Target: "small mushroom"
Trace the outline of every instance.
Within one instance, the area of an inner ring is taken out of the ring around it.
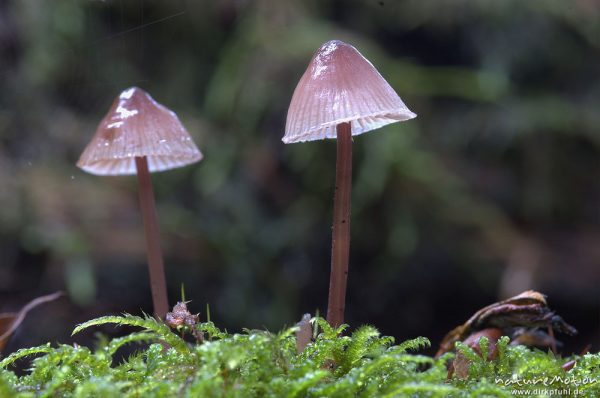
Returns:
[[[407,120],[416,117],[406,106],[396,93],[368,60],[363,57],[354,47],[339,40],[332,40],[322,45],[314,55],[306,71],[300,80],[295,90],[288,110],[285,133],[283,140],[285,144],[332,138],[337,138],[336,178],[334,200],[334,212],[332,246],[332,257],[327,319],[332,326],[339,326],[344,320],[344,312],[349,253],[352,162],[352,136],[361,134],[395,122]]]
[[[135,86],[125,90],[116,98],[107,114],[100,123],[93,138],[80,157],[77,166],[87,172],[98,175],[129,175],[138,174],[139,196],[148,250],[148,260],[154,311],[155,317],[164,318],[169,309],[163,261],[160,245],[160,237],[150,173],[180,167],[200,161],[202,155],[181,123],[175,113],[158,103],[145,91]]]

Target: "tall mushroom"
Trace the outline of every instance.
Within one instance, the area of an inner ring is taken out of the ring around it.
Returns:
[[[181,123],[175,113],[158,103],[145,91],[134,86],[125,90],[116,98],[107,114],[100,123],[93,138],[80,157],[77,166],[87,172],[98,175],[138,175],[139,197],[145,232],[150,279],[154,310],[154,316],[164,318],[169,309],[163,260],[160,244],[160,237],[150,173],[184,166],[202,160],[202,155]]]
[[[337,138],[336,178],[334,200],[334,206],[331,267],[327,320],[333,326],[338,326],[344,322],[344,314],[349,252],[352,161],[352,137],[381,127],[388,124],[413,118],[417,115],[410,111],[396,93],[368,60],[364,57],[352,46],[336,39],[325,43],[317,50],[295,90],[288,110],[285,133],[283,140],[285,144],[331,138]]]

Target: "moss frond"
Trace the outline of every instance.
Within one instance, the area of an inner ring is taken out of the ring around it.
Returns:
[[[90,327],[108,324],[115,324],[121,326],[130,326],[139,327],[155,334],[167,344],[172,347],[183,353],[190,352],[184,340],[172,332],[166,324],[158,321],[151,317],[147,317],[143,318],[127,314],[122,315],[124,316],[107,316],[98,318],[88,321],[76,326],[72,333],[74,335]]]
[[[161,339],[161,337],[155,333],[151,332],[137,332],[122,337],[116,338],[111,341],[107,344],[105,349],[107,353],[111,356],[115,354],[118,349],[125,345],[138,342],[146,342],[157,341]]]
[[[424,337],[418,337],[413,339],[404,341],[396,346],[392,347],[392,350],[396,353],[404,353],[408,351],[417,351],[431,347],[431,343],[430,340]]]
[[[50,352],[54,349],[51,348],[49,342],[45,345],[36,347],[21,349],[13,353],[7,357],[0,361],[0,369],[3,369],[10,365],[19,359],[30,356],[40,354],[45,354]]]
[[[79,325],[74,334],[89,327],[108,324],[135,326],[143,329],[115,339],[103,338],[95,350],[72,345],[42,346],[18,351],[0,362],[0,397],[30,398],[36,396],[89,397],[97,396],[142,397],[272,397],[310,398],[315,397],[441,397],[464,398],[487,397],[510,397],[515,390],[522,390],[522,395],[540,395],[540,385],[514,386],[515,380],[532,380],[541,376],[558,379],[545,388],[564,388],[568,377],[573,396],[576,387],[578,397],[600,397],[600,353],[562,359],[550,353],[519,346],[510,346],[507,338],[501,338],[496,345],[498,351],[494,359],[483,358],[470,347],[459,343],[456,347],[457,353],[448,353],[437,359],[409,352],[429,347],[429,340],[421,337],[394,345],[393,338],[380,335],[376,328],[369,325],[358,328],[350,335],[341,335],[345,327],[333,329],[320,317],[313,320],[321,331],[302,353],[296,353],[294,327],[277,333],[255,330],[232,334],[220,330],[211,321],[197,326],[208,338],[199,344],[187,344],[154,319],[125,315],[99,318]],[[468,361],[469,373],[466,378],[448,378],[447,364],[459,356]],[[123,345],[137,342],[150,343],[115,365],[111,356]],[[18,359],[37,354],[41,356],[32,360],[28,373],[20,376],[5,368]],[[575,366],[567,372],[561,366],[569,360],[575,361]],[[492,345],[483,339],[478,347],[482,353]],[[164,343],[171,345],[174,349],[165,349]]]

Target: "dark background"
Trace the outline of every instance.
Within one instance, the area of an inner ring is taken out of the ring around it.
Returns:
[[[329,273],[335,141],[287,145],[282,144],[287,108],[295,86],[315,50],[325,41],[338,38],[356,46],[381,72],[418,117],[355,138],[351,258],[346,319],[353,326],[368,323],[399,339],[427,335],[436,344],[449,329],[463,322],[480,307],[533,287],[549,296],[550,306],[581,331],[576,338],[563,338],[568,352],[600,348],[600,113],[600,2],[593,0],[505,0],[448,1],[438,0],[188,1],[0,0],[0,311],[15,310],[34,297],[63,288],[69,296],[32,312],[8,347],[9,351],[50,341],[72,342],[70,333],[76,323],[105,314],[152,312],[135,178],[88,176],[74,165],[114,98],[124,89],[136,84],[177,113],[206,157],[200,164],[153,175],[172,303],[178,300],[182,283],[192,311],[205,315],[208,302],[213,321],[233,332],[243,327],[276,330],[295,323],[304,312],[325,311]],[[76,340],[90,342],[91,333]]]

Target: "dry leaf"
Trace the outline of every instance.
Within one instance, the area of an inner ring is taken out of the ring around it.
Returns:
[[[513,297],[485,307],[477,312],[464,324],[455,328],[444,337],[436,354],[436,358],[447,352],[453,351],[456,343],[460,341],[471,348],[480,356],[489,360],[493,360],[497,356],[496,344],[498,339],[503,335],[510,336],[512,345],[519,344],[537,346],[552,347],[554,351],[557,343],[553,335],[555,331],[571,335],[577,333],[576,329],[569,325],[559,316],[549,309],[544,295],[538,292],[530,290]],[[454,374],[460,378],[467,378],[469,374],[470,362],[463,354],[457,353],[448,370],[448,379]],[[479,339],[485,336],[489,341],[488,353],[480,353]],[[542,327],[548,329],[549,333],[545,332]]]
[[[464,324],[455,328],[446,335],[442,341],[436,357],[453,350],[457,341],[463,341],[473,333],[488,328],[499,328],[504,335],[510,335],[518,331],[523,334],[523,330],[530,331],[540,327],[546,327],[558,332],[572,335],[577,333],[576,329],[569,325],[559,316],[549,309],[544,295],[538,292],[529,290],[511,298],[489,305],[478,311]],[[537,341],[541,341],[539,335]]]

